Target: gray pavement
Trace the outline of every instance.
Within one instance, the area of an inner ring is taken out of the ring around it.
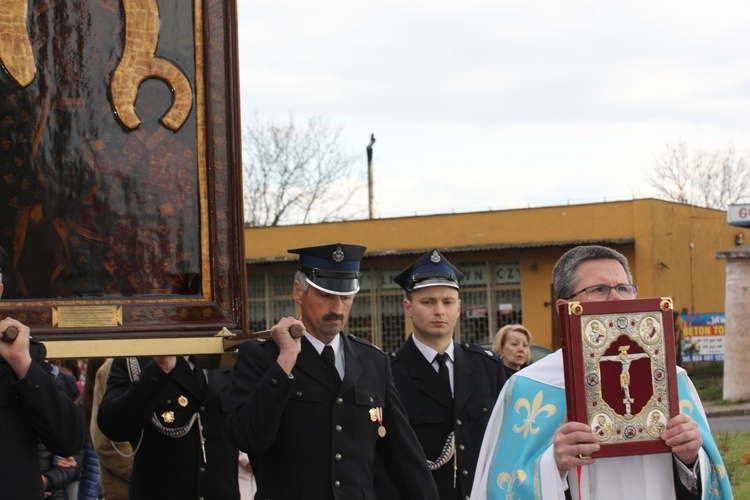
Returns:
[[[709,418],[708,421],[712,434],[735,433],[746,433],[750,432],[750,415],[743,415],[739,416],[729,416],[713,418]]]
[[[750,415],[750,402],[745,402],[733,404],[726,404],[722,402],[704,402],[703,407],[708,418]]]
[[[708,418],[708,422],[712,433],[746,432],[750,432],[750,403],[739,403],[735,404],[713,403],[704,404],[704,409]]]

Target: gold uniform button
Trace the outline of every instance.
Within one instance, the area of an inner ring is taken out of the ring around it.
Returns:
[[[340,425],[336,425],[335,428],[336,432],[341,432],[342,430],[342,426]]]
[[[456,425],[460,426],[462,425],[462,421],[459,419],[456,420]]]
[[[461,444],[460,446],[459,444],[459,449],[460,451],[464,451],[465,450],[465,446]]]
[[[340,397],[336,399],[336,404],[339,405],[343,404],[343,398],[340,398]]]
[[[341,485],[340,481],[335,481],[334,485],[336,488],[340,488]]]
[[[338,453],[336,453],[335,456],[335,460],[337,461],[341,461],[342,457],[342,455]]]

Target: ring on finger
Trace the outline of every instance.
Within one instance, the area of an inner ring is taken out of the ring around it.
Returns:
[[[578,454],[576,457],[581,460],[586,461],[591,459],[591,454]]]

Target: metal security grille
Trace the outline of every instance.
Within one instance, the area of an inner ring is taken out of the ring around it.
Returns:
[[[381,310],[380,314],[381,322],[381,330],[382,334],[378,344],[385,352],[391,352],[399,348],[405,342],[405,316],[403,308],[403,293],[398,293],[398,295],[385,295],[380,297]]]
[[[250,300],[248,306],[249,314],[249,318],[248,322],[250,331],[258,331],[266,329],[266,304],[265,300],[261,301],[256,301]]]
[[[491,342],[498,329],[506,324],[523,323],[520,268],[517,262],[476,261],[456,264],[465,275],[461,285],[462,310],[454,336],[455,340],[476,343]],[[406,323],[403,308],[404,293],[391,279],[400,271],[396,269],[362,269],[361,289],[354,300],[345,332],[368,340],[388,352],[398,349],[406,339]],[[269,329],[283,316],[295,316],[296,305],[292,297],[293,269],[289,272],[274,272],[270,271],[248,274],[248,306],[250,331]]]
[[[294,276],[293,274],[285,273],[276,273],[272,275],[273,292],[273,296],[275,297],[292,296],[292,291]]]
[[[494,334],[502,327],[509,324],[523,324],[523,317],[521,303],[521,291],[517,286],[509,285],[498,286],[498,288],[495,293],[495,301],[498,306],[497,309],[498,313],[495,322],[495,328],[491,335],[490,341],[494,340]]]
[[[248,322],[250,331],[257,331],[266,329],[266,311],[267,307],[266,278],[266,273],[261,273],[257,274],[248,274]]]
[[[296,316],[296,304],[293,299],[275,299],[272,304],[273,307],[272,318],[268,327],[269,328],[276,324],[282,317]]]
[[[266,328],[270,328],[278,322],[282,317],[291,316],[296,316],[296,304],[293,299],[292,294],[294,274],[290,273],[276,273],[272,275],[273,299],[271,303],[271,309],[267,323]]]
[[[455,336],[456,340],[473,343],[484,343],[491,342],[501,325],[522,322],[521,299],[521,279],[520,268],[517,262],[492,262],[478,263],[474,262],[458,266],[465,275],[461,290],[462,306],[462,314]]]
[[[465,342],[476,343],[485,342],[489,334],[489,306],[487,292],[483,289],[474,291],[466,290],[461,292],[462,306],[462,313],[459,321],[460,327],[460,336],[455,335],[456,339]]]
[[[372,317],[373,319],[371,300],[369,294],[365,292],[357,295],[354,300],[350,313],[349,319],[346,328],[346,332],[367,340],[373,343],[373,338]]]
[[[254,300],[260,299],[265,300],[266,296],[265,278],[266,274],[265,273],[261,274],[252,274],[248,275],[248,284],[247,291],[249,299]]]
[[[248,275],[248,309],[249,317],[248,322],[250,331],[258,331],[268,329],[275,325],[281,317],[296,315],[296,306],[292,297],[293,273],[257,273]]]

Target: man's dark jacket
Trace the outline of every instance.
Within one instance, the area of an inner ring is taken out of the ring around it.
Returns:
[[[165,373],[152,358],[137,358],[141,378],[136,382],[131,382],[128,358],[116,359],[112,364],[105,393],[98,411],[98,424],[102,432],[113,441],[129,441],[135,451],[130,487],[130,499],[163,499],[186,500],[200,498],[208,500],[239,500],[238,471],[238,449],[227,440],[226,421],[228,407],[226,395],[230,382],[230,370],[208,369],[208,386],[202,399],[197,395],[199,391],[194,373],[184,357],[178,356],[175,368],[169,373]],[[173,437],[162,431],[175,432],[188,424],[197,412],[200,416],[205,441],[206,463],[204,467],[197,419],[185,436]]]
[[[50,495],[44,498],[47,500],[69,500],[68,497],[67,489],[70,484],[77,480],[81,473],[84,453],[83,448],[70,456],[75,460],[76,465],[71,467],[63,467],[56,464],[58,456],[53,454],[40,442],[38,446],[40,468],[43,474],[49,481],[49,485],[47,491]]]
[[[387,355],[366,341],[355,337],[340,335],[345,359],[345,375],[339,388],[324,361],[306,337],[301,339],[302,347],[290,378],[277,363],[279,351],[275,343],[250,341],[241,345],[233,373],[232,398],[235,402],[229,421],[230,436],[237,445],[251,457],[258,486],[257,499],[294,500],[374,499],[373,466],[376,454],[382,459],[402,496],[414,500],[436,500],[437,493],[416,437],[409,425],[404,408],[395,390]],[[378,409],[382,410],[382,424],[386,431],[384,438],[378,435],[379,422]]]
[[[444,384],[434,367],[424,356],[410,337],[405,344],[391,355],[392,367],[395,384],[408,413],[410,423],[416,434],[428,460],[435,461],[439,456],[451,431],[455,432],[455,445],[457,464],[453,459],[432,473],[442,499],[469,499],[485,428],[505,380],[505,374],[501,360],[491,351],[469,343],[454,343],[454,396],[452,402],[448,392],[443,390]],[[457,467],[454,489],[454,463]],[[387,497],[379,493],[381,500]]]
[[[46,348],[32,337],[29,346],[32,363],[24,379],[20,381],[5,360],[0,359],[0,441],[2,448],[0,455],[0,497],[18,500],[38,500],[44,497],[39,459],[38,444],[40,439],[50,452],[62,456],[71,456],[82,448],[84,436],[84,420],[82,414],[69,397],[57,388],[51,366],[46,363]]]

